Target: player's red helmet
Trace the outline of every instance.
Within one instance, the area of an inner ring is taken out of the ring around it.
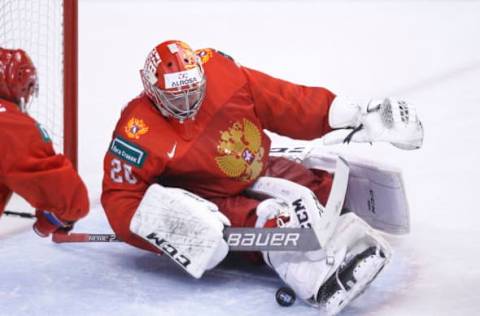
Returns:
[[[0,47],[0,97],[19,105],[22,111],[25,111],[27,106],[38,89],[37,71],[30,58],[25,51],[18,49],[4,49]]]
[[[175,40],[170,40],[162,43],[155,47],[150,53],[147,58],[144,68],[140,71],[145,92],[161,112],[164,115],[173,117],[183,122],[185,119],[194,118],[200,107],[204,97],[206,86],[206,78],[200,60],[193,51],[186,43]]]

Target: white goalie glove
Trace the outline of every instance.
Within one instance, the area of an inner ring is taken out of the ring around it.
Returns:
[[[225,258],[228,252],[228,246],[223,237],[224,226],[230,226],[230,221],[218,209],[216,205],[194,194],[180,188],[167,188],[157,184],[153,184],[147,190],[130,223],[130,230],[159,249],[195,278],[200,278],[205,271],[213,268]]]
[[[407,150],[417,149],[422,146],[424,133],[422,124],[417,116],[415,108],[404,101],[393,98],[386,98],[382,100],[373,100],[367,103],[354,102],[344,97],[337,96],[332,103],[329,112],[329,123],[332,128],[337,129],[348,129],[346,130],[336,130],[324,136],[324,144],[328,145],[333,144],[355,142],[374,142],[379,141],[388,142],[399,148]]]

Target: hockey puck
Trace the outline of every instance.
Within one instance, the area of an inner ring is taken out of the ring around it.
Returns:
[[[293,305],[296,299],[296,297],[295,292],[290,288],[286,287],[282,287],[277,290],[275,297],[277,302],[280,306],[287,307]]]

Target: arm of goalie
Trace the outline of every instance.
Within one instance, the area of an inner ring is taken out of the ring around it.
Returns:
[[[167,188],[157,184],[153,184],[147,190],[130,223],[130,230],[151,244],[158,248],[191,275],[196,278],[200,278],[205,271],[214,267],[225,258],[228,252],[228,246],[223,237],[224,225],[230,226],[229,220],[218,209],[216,205],[188,191],[177,188]]]

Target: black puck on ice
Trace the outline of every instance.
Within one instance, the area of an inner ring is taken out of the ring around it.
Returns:
[[[278,304],[285,307],[291,306],[295,302],[296,298],[295,292],[290,288],[286,287],[282,287],[277,290],[275,297]]]

